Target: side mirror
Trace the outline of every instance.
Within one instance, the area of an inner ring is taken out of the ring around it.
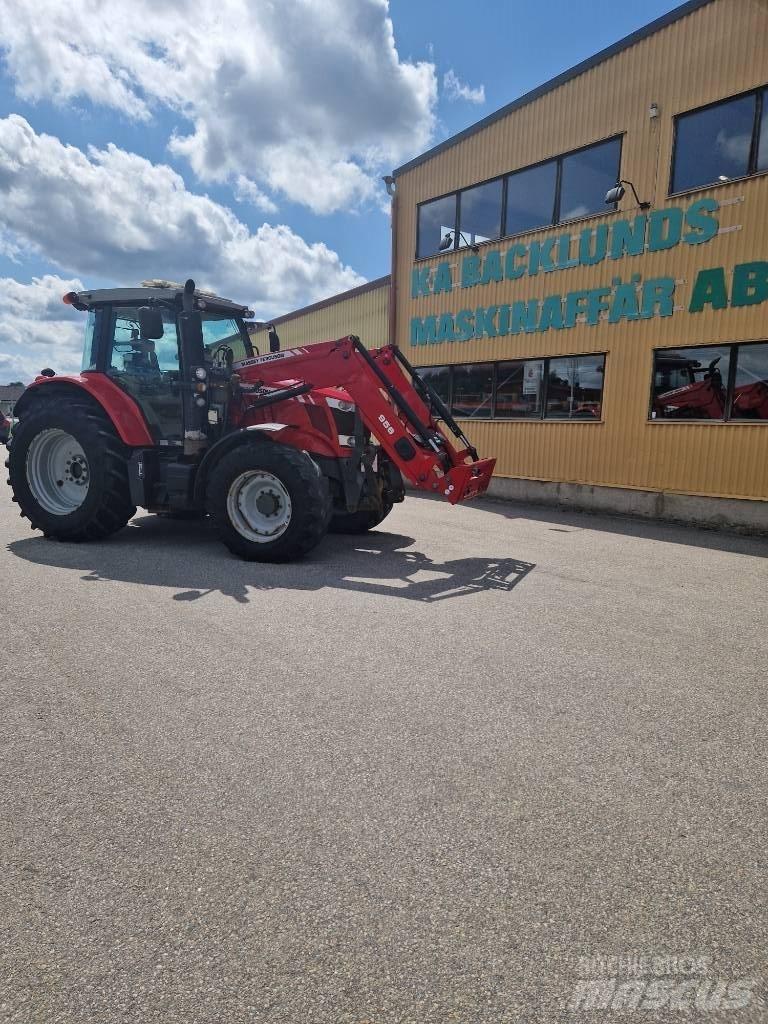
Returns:
[[[625,190],[622,184],[618,184],[606,193],[605,202],[608,205],[616,204],[625,196]]]
[[[154,340],[164,337],[164,328],[162,312],[158,309],[147,306],[139,308],[138,313],[139,317],[140,335],[141,339]]]

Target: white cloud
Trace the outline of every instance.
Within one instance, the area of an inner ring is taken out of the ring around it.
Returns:
[[[235,179],[234,190],[235,197],[239,202],[248,203],[265,213],[274,214],[278,211],[277,205],[263,191],[257,184],[242,174]]]
[[[81,98],[119,110],[129,118],[148,119],[156,109],[168,108],[184,119],[170,143],[173,151],[186,157],[202,182],[245,179],[324,213],[356,204],[371,197],[378,173],[422,150],[431,140],[437,91],[434,64],[403,61],[397,52],[387,0],[292,0],[278,3],[219,0],[213,5],[183,0],[132,0],[69,0],[64,24],[59,0],[38,0],[34,5],[0,0],[1,48],[19,94],[28,100],[52,99],[62,104]]]
[[[183,280],[191,276],[200,284],[254,307],[258,315],[273,316],[360,284],[364,280],[323,243],[309,244],[284,225],[264,224],[253,233],[231,210],[205,196],[188,191],[182,178],[168,166],[158,165],[111,145],[101,151],[92,147],[86,153],[51,136],[36,133],[23,117],[14,114],[0,121],[0,191],[5,195],[0,207],[0,231],[9,236],[12,244],[43,254],[47,260],[69,272],[130,284],[154,277]]]
[[[15,380],[30,381],[44,366],[51,366],[59,372],[75,372],[79,369],[85,320],[83,314],[63,304],[62,297],[67,291],[83,289],[83,283],[77,278],[64,278],[51,274],[33,278],[32,282],[24,284],[12,278],[0,278],[0,382]]]
[[[462,100],[477,104],[481,104],[485,102],[485,92],[484,85],[482,84],[474,88],[461,81],[452,68],[445,73],[443,80],[443,85],[446,96],[450,101]]]

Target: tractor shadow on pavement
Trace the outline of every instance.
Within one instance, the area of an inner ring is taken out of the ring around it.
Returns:
[[[9,552],[28,562],[80,572],[82,581],[96,584],[111,581],[172,588],[175,601],[195,601],[217,592],[240,603],[249,603],[249,593],[275,589],[311,591],[329,588],[395,597],[430,603],[490,590],[509,592],[536,566],[511,558],[464,557],[440,562],[413,548],[415,538],[378,529],[361,536],[327,536],[307,558],[296,563],[272,564],[243,562],[228,553],[216,537],[211,523],[175,521],[145,514],[134,519],[128,527],[107,541],[89,544],[61,543],[44,539],[40,535],[8,544]]]

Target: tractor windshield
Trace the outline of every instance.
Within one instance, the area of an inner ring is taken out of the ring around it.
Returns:
[[[249,357],[253,354],[247,333],[240,322],[236,319],[224,315],[207,313],[202,315],[202,327],[206,356],[212,363],[229,363]]]

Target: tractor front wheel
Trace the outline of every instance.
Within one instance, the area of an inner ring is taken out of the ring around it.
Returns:
[[[89,403],[65,398],[56,397],[37,401],[23,411],[14,430],[7,463],[10,484],[22,515],[28,518],[33,528],[42,531],[46,536],[69,541],[99,540],[123,528],[137,511],[130,501],[126,451],[105,415]]]
[[[303,451],[267,442],[240,446],[224,456],[211,473],[207,493],[207,508],[214,521],[221,539],[232,552],[248,561],[281,562],[299,558],[316,546],[327,531],[331,506],[327,481],[311,458]]]
[[[334,514],[330,525],[330,532],[338,534],[364,534],[377,526],[389,515],[393,507],[393,501],[385,499],[380,510],[363,510],[350,513],[346,512]]]

